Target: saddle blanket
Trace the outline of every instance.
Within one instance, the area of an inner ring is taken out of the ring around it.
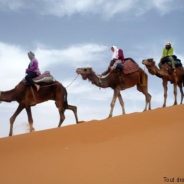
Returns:
[[[33,78],[33,81],[36,83],[45,82],[46,83],[50,83],[55,81],[54,77],[51,75],[49,71],[45,71],[45,72],[35,78]]]
[[[124,64],[123,65],[123,73],[125,74],[129,74],[135,72],[139,70],[139,67],[137,63],[131,59],[126,59]]]

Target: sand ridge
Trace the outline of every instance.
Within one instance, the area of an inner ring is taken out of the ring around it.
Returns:
[[[17,184],[48,183],[55,183],[74,184],[72,183],[96,184],[100,183],[107,184],[134,184],[159,184],[168,183],[168,180],[174,179],[173,183],[177,183],[178,178],[184,178],[184,148],[183,144],[184,138],[184,105],[173,106],[175,107],[160,108],[142,113],[134,113],[102,120],[96,120],[75,125],[67,126],[60,128],[47,130],[0,139],[0,160],[1,166],[0,173],[0,183],[6,184],[19,183]]]

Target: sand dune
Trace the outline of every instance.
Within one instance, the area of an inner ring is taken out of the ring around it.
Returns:
[[[98,121],[92,121],[70,126],[60,128],[37,132],[0,139],[0,184],[11,184],[15,183],[20,184],[46,184],[51,183],[57,184],[61,183],[66,184],[153,184],[176,183],[184,183],[184,105],[174,107],[162,108],[142,113],[135,113],[123,116],[119,116],[104,120]]]

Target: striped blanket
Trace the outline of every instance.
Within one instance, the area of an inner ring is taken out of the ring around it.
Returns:
[[[54,81],[55,81],[54,77],[51,75],[49,71],[46,71],[40,75],[32,80],[36,83],[44,82],[46,83],[50,83]]]

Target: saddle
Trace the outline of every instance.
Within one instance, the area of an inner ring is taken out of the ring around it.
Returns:
[[[139,67],[137,63],[131,58],[126,58],[124,63],[123,64],[123,73],[125,74],[129,74],[135,72],[139,70]]]
[[[167,64],[170,66],[172,66],[171,61],[167,55],[166,57],[163,57],[160,61],[160,65],[159,63],[160,66],[166,63]],[[174,64],[176,68],[178,67],[182,67],[182,63],[180,59],[178,59],[176,55],[173,55],[172,57],[174,61]]]
[[[51,83],[55,81],[54,77],[51,75],[49,71],[45,71],[45,72],[38,76],[34,78],[33,79],[34,83],[42,83],[40,82],[47,83]]]
[[[38,76],[34,78],[33,77],[33,82],[37,84],[41,83],[44,84],[49,84],[54,82],[55,80],[53,76],[51,75],[49,71],[45,71],[45,72]],[[22,82],[26,84],[27,84],[26,80],[24,79],[26,78],[22,79]]]

